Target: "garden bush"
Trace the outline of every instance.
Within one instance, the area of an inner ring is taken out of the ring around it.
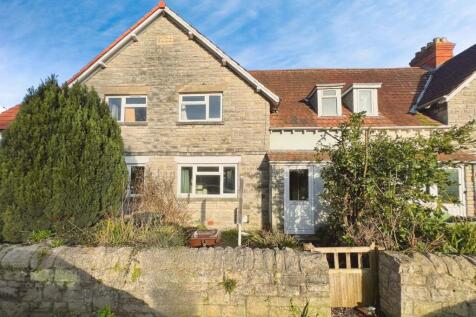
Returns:
[[[66,85],[60,86],[55,78],[51,77],[34,89],[30,89],[22,104],[16,119],[3,134],[0,149],[0,216],[2,224],[1,233],[3,239],[11,242],[26,241],[32,231],[49,230],[59,233],[69,230],[73,227],[86,228],[97,222],[103,215],[119,211],[127,180],[127,171],[123,156],[123,144],[119,126],[111,116],[108,106],[92,89],[76,84],[70,88]]]
[[[467,222],[466,220],[461,222],[451,223],[447,225],[446,230],[446,239],[445,243],[441,249],[444,253],[461,254],[476,254],[476,223]]]
[[[341,244],[352,245],[369,245],[374,242],[391,250],[400,250],[439,251],[446,245],[446,250],[455,247],[455,252],[462,247],[466,248],[470,235],[469,231],[458,226],[448,234],[444,204],[444,197],[431,195],[426,189],[433,184],[443,191],[451,184],[444,169],[456,165],[450,161],[439,161],[438,154],[450,154],[465,148],[474,143],[471,135],[474,129],[474,122],[443,131],[437,130],[427,137],[419,135],[412,137],[391,137],[384,131],[378,131],[362,127],[364,114],[353,114],[348,122],[342,123],[335,137],[336,143],[331,145],[325,144],[318,145],[318,155],[328,157],[331,164],[324,164],[321,173],[324,183],[323,199],[327,214],[327,232],[334,234],[333,238]],[[448,237],[454,241],[448,244]],[[465,242],[458,242],[460,238]]]

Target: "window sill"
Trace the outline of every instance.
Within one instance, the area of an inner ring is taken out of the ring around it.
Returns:
[[[224,122],[222,121],[179,121],[178,120],[177,125],[224,125]]]
[[[180,199],[187,200],[193,202],[197,202],[205,200],[212,200],[217,201],[215,200],[226,201],[231,201],[235,202],[239,201],[238,197],[222,196],[187,196],[179,195],[178,198]]]
[[[148,124],[148,122],[118,122],[119,126],[147,126]]]

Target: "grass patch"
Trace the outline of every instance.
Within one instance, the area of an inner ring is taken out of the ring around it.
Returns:
[[[106,246],[126,246],[143,247],[152,246],[164,248],[169,247],[186,246],[187,234],[184,228],[174,225],[164,225],[153,222],[135,223],[132,219],[110,218],[104,220],[94,227],[92,231],[92,244]]]
[[[134,266],[131,273],[131,281],[134,283],[139,279],[142,274],[142,272],[140,268],[135,265]]]
[[[54,236],[54,232],[50,230],[35,230],[31,232],[28,239],[28,242],[33,243],[39,243],[47,240]]]
[[[97,312],[96,317],[114,317],[116,316],[112,311],[111,307],[108,305],[107,305],[103,307]]]

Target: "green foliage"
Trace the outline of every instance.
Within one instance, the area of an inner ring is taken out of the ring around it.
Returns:
[[[282,249],[284,248],[301,249],[301,243],[295,238],[293,236],[287,235],[281,232],[257,231],[246,231],[242,236],[242,246],[254,248],[278,248]],[[237,247],[238,235],[237,229],[228,229],[220,232],[221,246]]]
[[[52,248],[56,248],[62,246],[66,244],[64,240],[61,238],[55,238],[50,241],[50,245]]]
[[[476,254],[476,224],[468,222],[460,222],[456,223],[447,225],[446,235],[447,239],[442,249],[442,251],[446,253],[459,254]]]
[[[341,125],[338,132],[333,136],[337,139],[335,145],[320,144],[318,155],[326,154],[332,163],[324,165],[321,175],[324,181],[324,190],[322,197],[328,210],[328,232],[334,233],[335,240],[342,244],[367,245],[374,242],[392,250],[402,250],[409,249],[430,251],[440,249],[445,242],[446,218],[444,214],[443,198],[433,196],[424,189],[431,185],[436,185],[443,190],[449,185],[447,174],[442,168],[453,166],[452,162],[440,162],[437,154],[451,154],[474,142],[471,138],[474,121],[464,126],[443,131],[437,130],[428,137],[418,136],[405,138],[401,137],[391,137],[384,132],[362,127],[363,114],[353,114],[349,121]]]
[[[140,268],[135,265],[134,266],[131,273],[131,280],[133,283],[137,281],[140,277],[142,274],[142,272]]]
[[[39,243],[51,238],[51,237],[55,236],[54,235],[53,231],[49,230],[35,230],[31,232],[28,238],[28,241],[31,243]]]
[[[4,239],[11,242],[24,241],[33,230],[53,230],[59,233],[76,226],[81,228],[90,226],[106,213],[114,213],[120,208],[127,179],[127,171],[123,157],[123,145],[119,126],[111,116],[107,105],[93,90],[77,84],[70,88],[66,84],[60,87],[55,77],[50,77],[36,89],[31,89],[25,98],[16,119],[2,135],[2,145],[0,149],[0,213],[3,224],[2,233]]]
[[[107,305],[103,307],[97,312],[96,317],[114,317],[116,316],[112,311],[111,307],[108,305]]]
[[[290,303],[290,310],[291,314],[295,317],[309,317],[313,316],[317,317],[320,315],[317,313],[313,315],[310,310],[310,306],[309,302],[306,302],[305,306],[302,309],[295,304],[291,298]]]
[[[132,219],[114,218],[107,218],[96,225],[89,233],[90,239],[89,243],[94,245],[111,246],[132,246],[143,247],[147,246],[164,247],[170,247],[185,246],[187,238],[185,230],[179,226],[171,225],[163,225],[157,222],[150,221],[139,223],[134,222]]]
[[[237,285],[237,281],[235,279],[229,278],[225,276],[222,283],[220,283],[224,288],[226,293],[230,294],[235,290]]]
[[[302,246],[297,239],[290,235],[288,235],[278,231],[274,232],[264,231],[258,231],[256,232],[251,232],[245,239],[245,244],[250,247],[255,248],[277,248],[281,249],[286,248],[298,249]]]

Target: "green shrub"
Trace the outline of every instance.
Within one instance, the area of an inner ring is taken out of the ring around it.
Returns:
[[[444,212],[444,197],[431,195],[425,188],[435,184],[442,192],[452,184],[444,167],[454,167],[454,162],[439,160],[438,154],[450,154],[465,148],[473,143],[474,121],[462,126],[444,130],[433,131],[429,136],[418,135],[413,137],[395,137],[384,131],[363,127],[364,114],[352,114],[349,121],[342,124],[336,134],[336,142],[330,145],[324,143],[318,144],[318,156],[329,158],[330,163],[323,165],[321,172],[324,188],[321,198],[326,209],[328,230],[340,244],[369,245],[374,242],[390,250],[407,250],[432,251],[439,250],[445,243],[445,230],[447,217]]]
[[[108,106],[93,90],[77,84],[70,88],[66,85],[60,86],[55,78],[51,77],[35,89],[31,89],[25,98],[16,119],[2,135],[2,145],[0,149],[0,215],[3,223],[2,234],[5,240],[14,242],[26,240],[32,231],[45,230],[53,230],[59,234],[75,226],[81,228],[90,226],[107,213],[113,213],[120,209],[127,179],[127,171],[123,157],[123,145],[120,129],[117,123],[111,116]]]
[[[476,254],[476,224],[468,222],[458,222],[460,223],[448,224],[446,230],[446,241],[441,251],[446,253],[459,254]]]
[[[112,218],[108,218],[97,224],[91,233],[91,243],[95,245],[112,246],[144,246],[167,247],[185,246],[187,238],[185,230],[179,226],[169,225],[162,225],[156,222],[135,223],[132,219]]]
[[[53,231],[49,230],[35,230],[31,232],[28,238],[28,241],[31,243],[39,243],[51,238],[51,237],[55,236],[54,235]]]
[[[108,305],[107,305],[103,307],[97,312],[96,317],[114,317],[116,316],[112,311],[111,307]]]
[[[237,281],[234,279],[226,277],[224,277],[222,283],[220,283],[224,288],[226,293],[230,294],[235,290],[237,285]]]
[[[245,239],[245,244],[250,247],[255,248],[279,248],[281,249],[286,248],[299,249],[301,246],[300,242],[297,239],[290,235],[280,232],[256,231],[258,232],[251,232]]]
[[[237,247],[238,237],[238,230],[236,229],[228,229],[220,231],[220,241],[221,239],[220,245],[224,246],[225,247]]]

